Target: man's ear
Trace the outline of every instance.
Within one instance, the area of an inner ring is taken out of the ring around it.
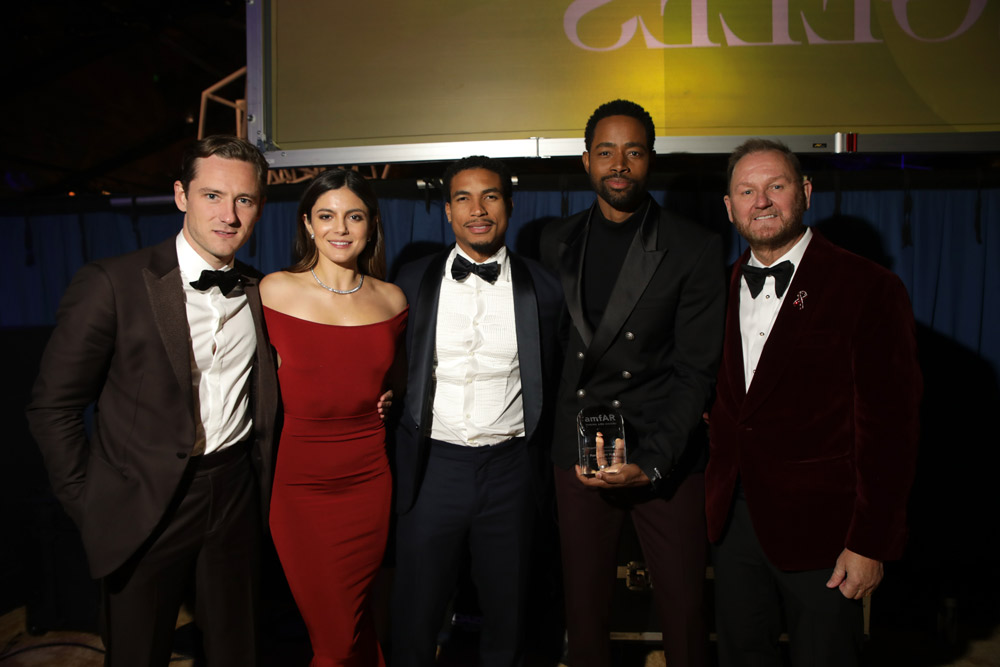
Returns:
[[[585,170],[589,175],[589,151],[585,151],[582,155],[582,162]]]
[[[731,205],[731,201],[728,195],[724,195],[724,201],[727,211],[728,217],[731,223],[734,222]]]
[[[450,202],[445,202],[445,209],[446,217],[449,223],[452,223],[450,207]]]
[[[181,212],[187,212],[187,199],[182,182],[178,180],[174,182],[174,190],[175,204]]]

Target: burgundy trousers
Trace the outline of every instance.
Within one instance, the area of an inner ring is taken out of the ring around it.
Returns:
[[[590,489],[581,484],[573,471],[555,467],[555,482],[561,543],[570,665],[574,667],[605,667],[611,663],[609,634],[612,596],[616,581],[619,534],[627,516],[631,516],[653,581],[653,595],[663,634],[663,646],[667,664],[671,666],[703,667],[706,661],[707,641],[703,604],[703,592],[707,545],[704,505],[704,474],[693,474],[683,481],[669,498],[653,496],[648,489],[609,492]]]

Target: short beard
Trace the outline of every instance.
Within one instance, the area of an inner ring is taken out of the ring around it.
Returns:
[[[754,250],[767,251],[774,251],[782,248],[799,238],[805,231],[803,220],[806,209],[805,191],[800,187],[797,192],[794,207],[789,217],[787,225],[781,229],[779,233],[768,239],[753,239],[747,238]],[[748,230],[750,221],[748,219]]]
[[[613,177],[609,176],[599,180],[592,178],[592,185],[598,196],[616,210],[631,213],[636,211],[646,199],[645,184],[624,176],[613,176],[626,180],[631,184],[629,188],[623,191],[612,190],[605,185],[605,180]]]
[[[487,242],[469,243],[469,247],[477,253],[484,257],[490,257],[497,253],[504,244],[503,238],[499,238],[491,242]]]

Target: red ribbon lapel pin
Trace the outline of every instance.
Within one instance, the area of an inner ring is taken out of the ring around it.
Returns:
[[[797,294],[797,299],[793,302],[793,306],[797,307],[800,311],[804,309],[804,301],[807,296],[807,292],[801,289]]]

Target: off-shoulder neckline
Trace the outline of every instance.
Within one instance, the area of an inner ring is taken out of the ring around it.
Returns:
[[[409,306],[405,306],[399,313],[387,319],[371,323],[355,325],[348,325],[332,324],[314,321],[298,317],[276,310],[263,304],[264,309],[291,319],[319,326],[346,328],[360,328],[381,325],[395,321],[408,312]]]

